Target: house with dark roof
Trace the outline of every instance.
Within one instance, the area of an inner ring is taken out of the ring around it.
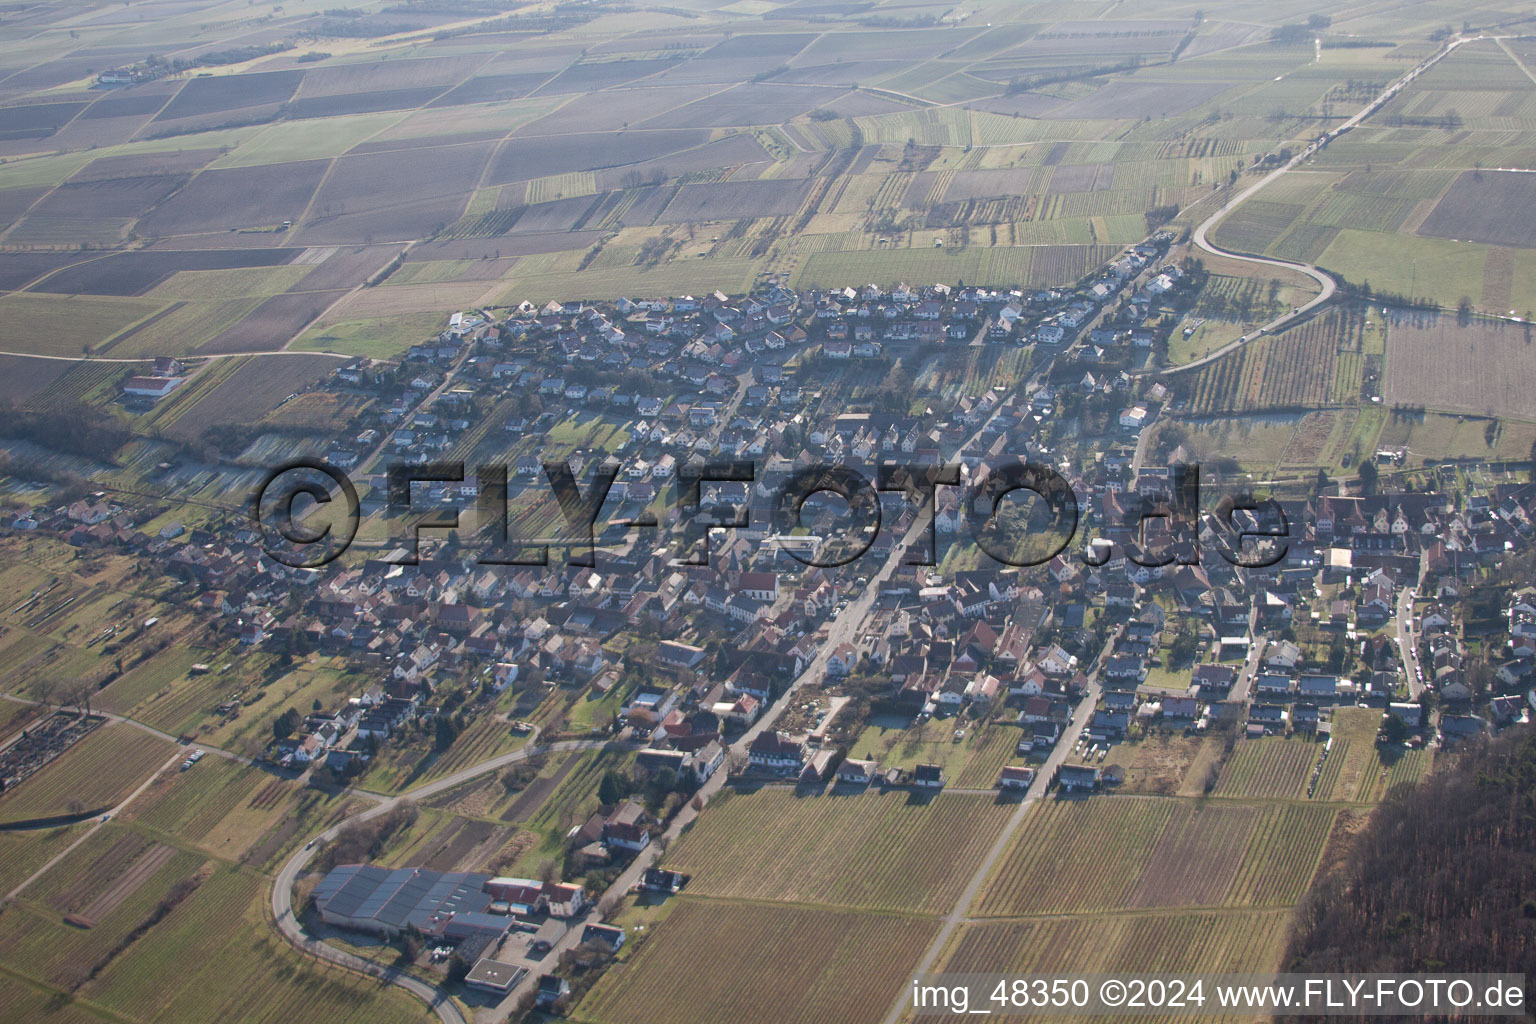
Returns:
[[[749,760],[752,765],[782,774],[797,774],[803,769],[806,755],[804,743],[783,732],[767,731],[754,738],[749,748]]]
[[[920,787],[931,788],[942,788],[945,782],[941,766],[937,764],[924,763],[916,765],[913,772],[913,784]]]
[[[1098,768],[1086,765],[1075,765],[1067,764],[1060,767],[1057,774],[1057,780],[1062,789],[1067,791],[1090,790],[1096,788],[1099,783],[1101,774]]]
[[[601,943],[607,945],[614,953],[623,947],[626,935],[623,928],[600,924],[588,924],[583,930],[581,940],[582,944],[595,943]]]
[[[536,992],[536,1007],[545,1010],[552,1009],[558,1001],[570,994],[570,987],[566,980],[555,975],[547,973],[540,975]]]

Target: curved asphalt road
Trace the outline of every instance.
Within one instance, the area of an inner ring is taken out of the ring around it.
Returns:
[[[1221,248],[1209,241],[1207,234],[1224,218],[1251,196],[1308,159],[1326,143],[1355,127],[1377,111],[1409,83],[1471,38],[1457,38],[1392,83],[1371,102],[1339,127],[1327,133],[1322,140],[1312,142],[1283,165],[1271,171],[1233,197],[1194,229],[1191,239],[1196,247],[1206,252],[1242,262],[1275,267],[1300,272],[1318,282],[1321,292],[1306,303],[1239,338],[1198,359],[1177,366],[1143,372],[1169,375],[1196,369],[1225,355],[1258,338],[1299,320],[1331,299],[1338,287],[1334,279],[1314,265],[1232,252]]]
[[[346,825],[367,820],[388,812],[404,799],[417,800],[449,790],[478,776],[542,753],[599,748],[614,743],[609,740],[573,740],[538,746],[530,744],[522,748],[477,764],[395,797],[385,797],[359,790],[351,791],[379,800],[376,805],[327,829],[293,854],[279,871],[272,890],[271,909],[277,928],[289,942],[301,951],[328,962],[399,986],[420,998],[435,1012],[442,1024],[467,1024],[466,1018],[446,991],[415,976],[339,950],[306,933],[292,906],[292,889],[298,877],[323,843],[333,840]]]

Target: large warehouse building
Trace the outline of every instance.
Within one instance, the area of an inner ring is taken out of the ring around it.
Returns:
[[[459,940],[474,934],[505,935],[511,924],[509,917],[488,913],[493,897],[485,890],[490,875],[460,872],[439,872],[421,868],[390,869],[368,865],[356,864],[336,867],[318,883],[312,895],[325,923],[391,938],[412,927],[427,935]]]

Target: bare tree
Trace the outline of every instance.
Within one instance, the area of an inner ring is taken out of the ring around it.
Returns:
[[[91,712],[90,704],[95,688],[88,680],[78,679],[65,683],[61,691],[61,699],[64,703],[73,704],[84,716],[89,716]]]
[[[33,683],[31,688],[33,699],[44,705],[53,705],[59,692],[59,681],[53,678],[45,677],[38,677]]]

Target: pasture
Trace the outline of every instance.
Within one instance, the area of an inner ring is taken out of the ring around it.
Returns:
[[[690,894],[913,912],[940,912],[953,905],[969,874],[1000,831],[1013,807],[988,796],[944,795],[922,802],[899,792],[806,797],[784,787],[766,787],[756,792],[733,794],[710,809],[667,854],[666,866],[691,874]]]
[[[853,1024],[876,1024],[892,1005],[912,968],[937,929],[937,921],[915,917],[684,899],[620,964],[608,970],[574,1012],[576,1019],[602,1024],[694,1024],[701,1020],[740,1021],[746,1024],[821,1024],[829,1006],[837,1007],[837,1020]]]

